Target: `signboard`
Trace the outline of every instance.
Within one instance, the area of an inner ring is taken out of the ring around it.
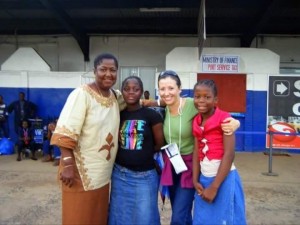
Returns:
[[[202,58],[202,72],[211,73],[238,73],[239,71],[239,56],[225,55],[203,55]]]
[[[300,149],[300,76],[288,76],[269,76],[268,108],[267,119],[267,131],[278,132],[286,133],[286,135],[278,134],[273,135],[273,148]],[[267,147],[269,147],[269,135],[267,135]]]
[[[34,142],[38,144],[43,144],[44,137],[44,133],[43,129],[34,129]]]

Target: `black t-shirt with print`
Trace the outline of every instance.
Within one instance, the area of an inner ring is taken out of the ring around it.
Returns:
[[[154,168],[154,161],[153,157],[154,151],[154,139],[152,131],[152,127],[158,123],[162,123],[163,120],[159,113],[152,109],[143,107],[135,111],[127,111],[126,109],[120,113],[119,143],[118,152],[116,158],[116,163],[129,169],[136,171],[144,171],[149,170]]]

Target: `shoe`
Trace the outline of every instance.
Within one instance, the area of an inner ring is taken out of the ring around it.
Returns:
[[[37,158],[33,156],[30,158],[33,160],[37,160]]]
[[[49,162],[53,161],[53,158],[49,156],[47,156],[43,158],[42,162]]]
[[[21,161],[21,157],[20,154],[17,158],[17,161]]]
[[[25,158],[29,158],[30,154],[31,154],[31,150],[29,149],[25,149],[25,154],[24,152]]]
[[[60,159],[55,159],[53,165],[54,166],[58,166],[60,163]]]

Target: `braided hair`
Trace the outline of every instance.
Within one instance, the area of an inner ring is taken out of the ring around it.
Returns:
[[[212,91],[215,97],[216,97],[218,93],[216,85],[214,81],[215,80],[209,79],[204,79],[197,81],[197,82],[194,86],[194,90],[195,92],[195,88],[198,86],[203,85],[208,87],[211,88]]]

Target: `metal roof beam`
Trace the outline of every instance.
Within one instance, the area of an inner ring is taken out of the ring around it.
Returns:
[[[88,34],[94,33],[101,34],[119,34],[138,33],[140,32],[144,34],[147,33],[167,34],[172,33],[192,34],[197,35],[197,21],[192,18],[165,18],[163,21],[159,18],[142,18],[144,19],[129,18],[121,19],[123,18],[115,19],[111,19],[108,18],[104,19],[74,19],[72,23],[86,25],[86,30],[84,31]],[[42,30],[48,30],[47,34],[66,34],[70,33],[67,28],[61,25],[58,21],[50,19],[28,19],[21,21],[17,19],[4,19],[0,21],[0,32],[7,31],[12,31],[8,33],[12,33],[14,31],[15,27],[19,27],[18,32],[19,34],[23,33],[32,34],[40,34]]]
[[[198,58],[200,59],[202,52],[205,40],[206,40],[206,31],[205,10],[205,0],[201,0],[201,4],[199,8],[198,19],[198,27]]]
[[[261,32],[263,28],[267,25],[271,18],[271,16],[278,7],[279,2],[283,2],[279,0],[270,0],[269,2],[264,9],[261,10],[261,12],[260,17],[258,17],[256,22],[253,25],[252,29],[248,27],[245,27],[245,29],[247,29],[241,37],[241,47],[250,47],[253,40],[257,34]]]
[[[105,9],[140,8],[147,8],[168,7],[191,8],[198,8],[200,5],[200,1],[196,0],[163,0],[165,1],[157,0],[129,0],[131,1],[117,0],[113,1],[109,0],[85,0],[84,2],[81,0],[61,0],[59,4],[66,9],[77,9],[100,8]],[[44,6],[35,0],[25,0],[27,1],[21,0],[14,1],[8,0],[10,1],[0,1],[0,9],[40,9]]]
[[[129,0],[131,1],[117,0],[113,1],[109,0],[86,0],[84,1],[84,5],[82,5],[82,0],[72,0],[68,1],[61,2],[64,4],[70,9],[71,8],[96,8],[94,7],[106,9],[127,8],[154,8],[161,7],[159,8],[168,7],[193,8],[198,8],[200,4],[199,0],[163,0],[165,1],[159,0]]]
[[[86,33],[82,31],[79,27],[74,24],[72,20],[69,16],[63,9],[60,4],[57,0],[40,0],[40,2],[54,14],[57,19],[63,26],[68,31],[72,34],[78,43],[83,53],[84,57],[84,61],[89,61],[89,38],[86,34]]]

